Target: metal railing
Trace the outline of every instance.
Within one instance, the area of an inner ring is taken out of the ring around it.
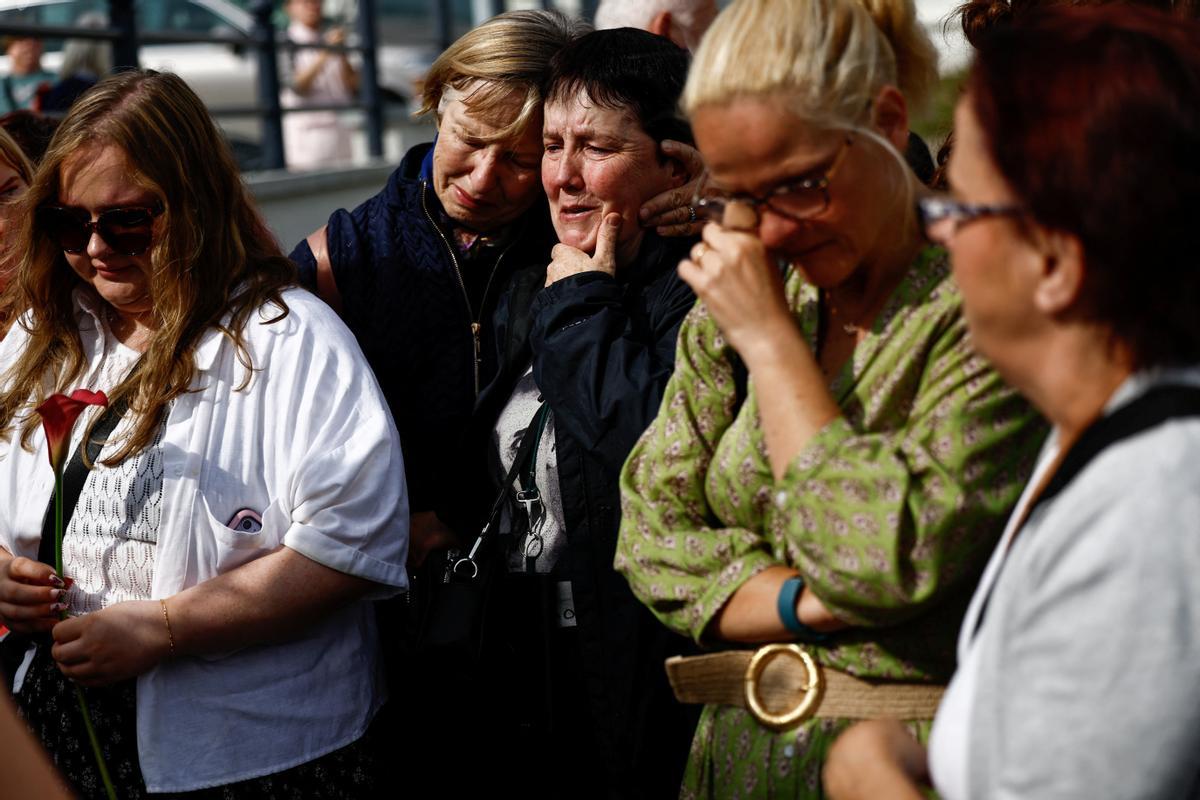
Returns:
[[[359,109],[366,113],[367,152],[374,157],[383,156],[383,119],[382,96],[378,80],[375,0],[358,0],[357,45],[302,44],[278,37],[272,18],[275,5],[269,0],[257,0],[250,8],[254,23],[249,35],[227,34],[173,33],[165,31],[139,31],[134,0],[108,0],[109,26],[102,28],[5,23],[0,25],[0,35],[46,38],[66,38],[104,40],[113,43],[113,70],[139,68],[138,49],[143,44],[213,43],[245,48],[256,53],[259,105],[248,107],[224,107],[208,108],[213,116],[258,116],[263,120],[261,165],[268,169],[285,167],[282,126],[283,113]],[[359,52],[361,60],[358,102],[353,104],[319,105],[285,108],[280,103],[279,50],[293,52],[300,49],[322,49],[334,52]],[[435,0],[440,13],[438,25],[449,28],[449,0]]]

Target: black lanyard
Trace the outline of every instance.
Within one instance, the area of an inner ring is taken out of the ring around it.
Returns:
[[[537,461],[540,444],[549,415],[549,406],[544,400],[523,435],[527,439],[532,436],[532,442],[527,459],[519,474],[520,488],[516,494],[516,501],[524,507],[527,520],[526,537],[524,552],[527,573],[536,572],[535,562],[544,550],[544,539],[540,531],[545,522],[546,510],[544,502],[536,485]]]
[[[1030,505],[1012,538],[1014,542],[1036,510],[1062,492],[1085,467],[1104,450],[1112,445],[1173,419],[1200,416],[1200,388],[1184,385],[1162,385],[1150,389],[1137,398],[1114,412],[1095,421],[1085,430],[1067,453],[1045,488]],[[977,636],[981,626],[995,587],[995,581],[982,603],[972,636]]]

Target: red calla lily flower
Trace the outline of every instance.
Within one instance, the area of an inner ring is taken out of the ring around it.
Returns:
[[[57,475],[65,465],[71,436],[71,432],[78,417],[88,405],[108,406],[108,399],[104,392],[93,392],[82,389],[76,389],[68,396],[60,393],[52,395],[36,408],[36,412],[41,416],[43,426],[49,445],[49,457],[51,465]]]

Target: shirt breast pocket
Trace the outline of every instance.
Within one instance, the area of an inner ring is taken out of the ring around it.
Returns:
[[[290,525],[290,519],[278,500],[273,501],[259,514],[252,513],[258,510],[249,507],[233,512],[229,520],[223,520],[214,515],[202,493],[198,498],[197,506],[201,519],[197,521],[210,531],[215,549],[216,573],[224,573],[269,553],[280,544]],[[262,525],[257,523],[260,516]]]

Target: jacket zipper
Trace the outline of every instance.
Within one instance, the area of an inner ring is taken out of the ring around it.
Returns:
[[[426,200],[427,181],[422,180],[421,201],[423,212],[443,242],[451,259],[463,296],[473,342],[474,393],[477,400],[480,392],[481,339],[480,335],[481,325],[480,320],[472,318],[472,312],[469,296],[456,254],[452,245],[434,220],[427,207]],[[515,240],[499,254],[488,279],[481,302],[481,310],[486,307],[487,300],[494,278],[505,255],[516,244]]]

